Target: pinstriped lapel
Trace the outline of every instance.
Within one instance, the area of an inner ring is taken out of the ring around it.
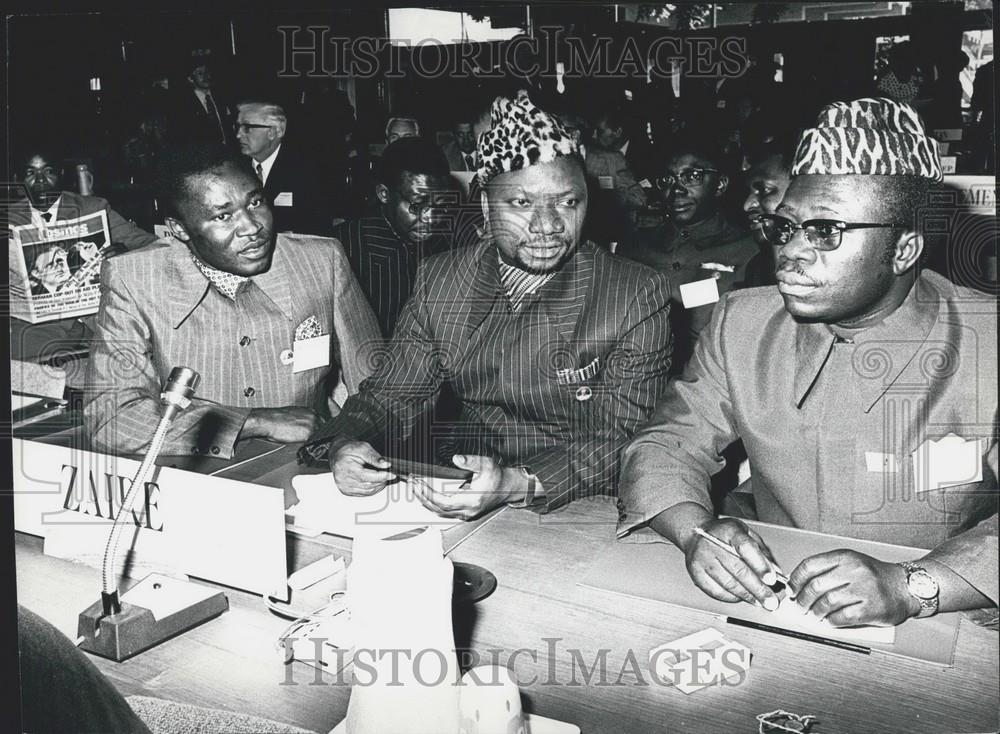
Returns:
[[[170,321],[174,329],[178,329],[208,294],[211,284],[193,262],[190,251],[186,245],[174,240],[169,240],[170,256],[165,275],[169,285]]]
[[[286,317],[291,321],[295,319],[292,291],[292,281],[300,282],[302,278],[296,278],[294,271],[297,265],[309,266],[309,263],[302,263],[294,257],[290,257],[289,249],[295,246],[285,240],[284,235],[278,234],[274,255],[270,269],[266,273],[253,277],[253,281]]]
[[[499,277],[499,268],[497,251],[492,244],[483,244],[476,256],[476,266],[472,273],[472,277],[467,290],[466,301],[468,313],[465,323],[465,330],[470,338],[482,323],[493,307],[497,299],[501,297]]]
[[[593,285],[595,261],[595,246],[590,241],[581,244],[573,257],[567,262],[556,276],[539,290],[540,304],[545,310],[553,327],[557,330],[564,341],[573,344],[576,328],[585,308],[587,297]]]

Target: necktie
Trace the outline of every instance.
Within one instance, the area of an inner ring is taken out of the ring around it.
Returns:
[[[472,154],[464,154],[464,156],[468,172],[469,171],[473,171],[475,167],[474,164],[474,159]]]
[[[220,116],[212,98],[211,94],[206,92],[205,97],[205,103],[208,114],[212,116],[217,122],[221,136],[222,143],[226,143],[226,134]]]
[[[265,184],[263,171],[262,164],[258,162],[255,167],[255,169],[257,176],[261,182],[263,186],[264,182]]]

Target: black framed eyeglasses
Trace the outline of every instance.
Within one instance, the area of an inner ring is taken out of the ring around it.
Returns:
[[[662,191],[669,191],[678,181],[684,185],[689,186],[697,186],[703,184],[707,173],[718,173],[720,169],[708,168],[687,168],[676,174],[669,173],[654,180],[654,185]]]
[[[841,244],[844,231],[879,228],[898,228],[907,226],[899,223],[848,223],[840,220],[824,219],[811,219],[798,224],[782,216],[771,214],[758,214],[751,221],[751,225],[761,236],[764,241],[773,246],[781,246],[788,243],[797,231],[802,230],[809,244],[819,250],[829,251],[837,249]]]
[[[254,123],[235,123],[233,127],[236,132],[242,132],[247,133],[252,129],[266,129],[275,127],[274,125]]]

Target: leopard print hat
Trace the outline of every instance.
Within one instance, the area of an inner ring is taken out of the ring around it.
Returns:
[[[847,102],[839,102],[826,106],[820,113],[816,127],[805,130],[799,142],[791,171],[792,175],[812,174],[909,175],[940,181],[943,177],[937,141],[927,135],[922,122],[913,108],[886,98],[865,98]]]
[[[579,147],[556,118],[535,106],[530,100],[526,90],[519,90],[516,100],[499,96],[493,103],[491,112],[492,128],[481,135],[478,142],[479,164],[477,175],[479,181],[484,184],[500,173],[518,170],[540,163],[552,162],[557,157],[579,153]]]

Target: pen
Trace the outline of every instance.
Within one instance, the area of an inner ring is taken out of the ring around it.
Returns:
[[[742,558],[736,550],[728,543],[710,534],[701,528],[697,526],[694,530],[695,534],[736,558],[742,560]],[[771,563],[772,570],[778,580],[787,587],[789,586],[788,578],[780,568],[775,564]]]
[[[868,655],[871,653],[871,648],[847,642],[801,632],[749,621],[733,617],[726,617],[726,622],[734,625],[777,634],[860,653]]]

